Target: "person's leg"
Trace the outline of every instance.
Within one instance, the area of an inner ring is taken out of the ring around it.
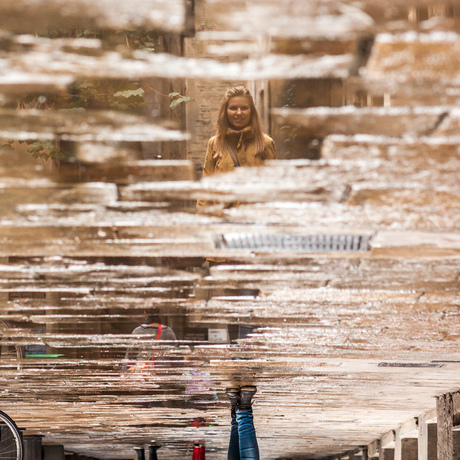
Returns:
[[[259,452],[255,429],[253,423],[252,402],[252,398],[257,391],[256,386],[245,386],[240,389],[240,395],[238,403],[237,416],[239,440],[240,452],[240,460],[259,460]]]
[[[237,410],[237,417],[239,441],[240,459],[243,460],[259,460],[259,452],[255,429],[253,422],[253,415],[252,411],[245,411]]]
[[[231,430],[228,451],[227,460],[240,460],[239,438],[238,433],[238,425],[236,417],[236,410],[239,398],[239,388],[227,388],[226,393],[231,403]]]
[[[240,447],[239,443],[238,424],[236,416],[232,417],[231,426],[231,431],[228,452],[227,460],[240,460]]]

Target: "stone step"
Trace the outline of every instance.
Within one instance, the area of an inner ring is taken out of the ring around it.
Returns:
[[[15,179],[9,180],[5,179],[0,182],[0,194],[1,198],[0,207],[3,211],[8,208],[34,203],[43,205],[56,203],[69,204],[77,203],[82,204],[90,204],[100,206],[114,204],[117,200],[117,189],[114,184],[96,183],[86,183],[71,185],[57,185],[50,181],[42,180],[19,181]]]
[[[433,304],[433,308],[440,308],[457,295],[458,287],[457,275],[458,271],[458,261],[454,259],[439,260],[435,259],[377,259],[366,257],[359,259],[342,259],[322,258],[294,258],[281,267],[267,260],[263,263],[250,265],[241,263],[228,264],[211,269],[211,279],[202,280],[199,284],[203,290],[215,290],[223,286],[244,287],[259,287],[263,296],[282,289],[286,282],[294,289],[319,288],[327,286],[339,289],[367,289],[372,290],[377,286],[384,291],[401,290],[417,291],[421,294],[417,302],[425,301]]]
[[[374,160],[384,163],[398,164],[398,168],[404,167],[421,168],[428,168],[430,173],[434,170],[446,172],[457,170],[460,165],[459,149],[460,145],[460,137],[426,137],[406,139],[383,136],[374,136],[360,135],[352,136],[332,135],[325,138],[321,150],[321,157],[327,160],[337,159],[345,161],[356,162],[367,161],[371,166]]]
[[[382,31],[398,31],[417,30],[419,25],[413,18],[415,9],[422,9],[427,18],[419,18],[423,30],[437,29],[444,30],[458,29],[458,22],[440,10],[429,18],[427,8],[433,6],[433,2],[426,0],[391,0],[380,3],[370,0],[348,2],[345,9],[335,3],[324,0],[292,3],[288,0],[261,0],[249,2],[233,2],[232,7],[232,15],[228,14],[227,3],[223,0],[213,0],[208,7],[208,12],[218,29],[226,31],[251,33],[255,36],[261,35],[284,39],[320,39],[324,41],[346,40],[352,37],[369,36]],[[443,8],[447,9],[453,5],[449,0],[435,2],[439,9]]]
[[[378,33],[372,46],[370,56],[365,67],[361,68],[359,73],[360,77],[351,79],[346,85],[349,92],[364,91],[385,101],[387,106],[458,106],[460,90],[458,80],[460,69],[460,62],[458,56],[458,48],[460,47],[459,18],[445,18],[445,27],[438,16],[432,23],[436,30],[431,32],[407,31],[407,27],[402,33]],[[443,85],[433,84],[442,78]]]
[[[188,134],[153,123],[148,117],[125,113],[121,116],[118,111],[102,111],[78,109],[72,110],[36,110],[26,109],[22,110],[6,109],[0,109],[0,138],[7,140],[56,140],[78,142],[149,142],[184,141],[190,138]]]
[[[347,160],[346,155],[353,155],[357,144],[349,147],[348,141],[338,140],[348,149],[343,159],[314,162],[307,161],[287,162],[278,161],[262,168],[242,168],[233,174],[210,177],[200,182],[174,180],[178,174],[193,174],[192,168],[188,162],[168,162],[162,169],[160,161],[142,162],[114,167],[91,165],[86,176],[73,166],[61,179],[83,180],[96,179],[118,182],[118,187],[113,183],[55,183],[49,180],[21,180],[4,178],[0,184],[3,198],[1,205],[5,216],[15,216],[21,223],[30,221],[44,225],[82,224],[89,219],[93,222],[145,223],[197,225],[213,222],[207,217],[193,214],[196,199],[216,200],[217,208],[205,212],[221,217],[225,213],[227,221],[251,223],[255,221],[273,225],[310,225],[314,221],[318,227],[327,227],[335,218],[344,228],[373,228],[377,225],[423,230],[439,228],[445,230],[457,228],[459,216],[457,198],[459,194],[456,170],[439,158],[440,170],[408,165],[390,169],[384,160]],[[139,178],[150,182],[129,183],[134,180],[128,175],[134,170],[145,167]],[[394,142],[389,142],[383,151],[377,149],[373,154],[378,158],[387,155]],[[247,205],[223,210],[223,203],[234,201]],[[412,174],[411,181],[405,179]]]
[[[334,228],[339,228],[345,231],[359,234],[361,230],[371,231],[376,228],[389,228],[405,231],[441,231],[456,232],[460,226],[460,212],[455,209],[436,209],[428,203],[426,207],[405,206],[400,208],[388,206],[351,206],[343,204],[335,204],[319,207],[317,202],[296,204],[288,202],[283,207],[283,211],[270,205],[257,204],[253,205],[248,204],[225,211],[213,212],[209,211],[207,216],[194,216],[193,214],[181,212],[181,207],[159,202],[158,205],[134,207],[128,211],[115,205],[111,205],[106,208],[94,205],[92,207],[41,205],[30,205],[18,206],[16,214],[10,212],[9,217],[15,216],[18,224],[22,225],[28,222],[44,225],[61,225],[71,223],[75,225],[83,225],[88,222],[115,222],[119,224],[140,223],[166,225],[173,222],[177,225],[184,224],[185,232],[189,231],[189,226],[217,224],[222,222],[222,214],[233,231],[238,231],[238,225],[265,225],[269,227],[289,226],[293,228],[308,227],[314,223],[320,233],[334,222]]]
[[[225,30],[240,31],[251,31],[256,37],[258,34],[285,37],[320,37],[325,38],[369,32],[374,24],[373,19],[359,8],[350,7],[345,11],[326,1],[320,0],[293,3],[286,0],[276,1],[278,0],[243,2],[239,2],[232,5],[232,15],[228,15],[228,6],[224,0],[215,0],[209,3],[209,15],[218,28]],[[326,19],[328,27],[322,27]]]
[[[61,182],[112,182],[118,184],[127,184],[139,182],[178,181],[193,181],[195,173],[193,163],[186,160],[142,160],[140,161],[134,161],[99,163],[78,163],[76,164],[61,162],[58,168],[54,169],[56,179]]]
[[[177,0],[133,0],[129,3],[119,0],[112,0],[109,7],[105,0],[73,0],[71,4],[64,0],[41,0],[35,4],[24,0],[2,0],[0,7],[0,26],[2,30],[25,33],[34,33],[38,30],[49,29],[61,30],[66,29],[124,30],[143,29],[179,33],[184,29],[186,12],[184,2]]]
[[[363,185],[351,186],[350,194],[346,200],[346,204],[351,206],[382,207],[386,206],[397,208],[408,208],[421,213],[427,208],[435,208],[440,212],[449,212],[450,209],[456,210],[460,209],[460,189],[454,190],[437,190],[432,188],[428,185],[425,187],[409,187],[405,186],[385,188],[378,189],[375,185],[370,187]]]
[[[365,134],[395,137],[407,136],[418,137],[430,134],[436,129],[438,124],[445,116],[447,109],[442,107],[399,107],[359,108],[351,106],[336,108],[321,107],[304,109],[296,108],[280,108],[272,109],[271,113],[277,120],[278,125],[301,125],[301,134],[313,138],[322,138],[332,134],[352,135]]]
[[[75,315],[80,314],[90,316],[100,316],[104,314],[116,315],[121,318],[130,315],[133,322],[141,323],[145,318],[145,309],[152,308],[164,309],[166,315],[184,315],[184,310],[189,302],[190,290],[187,286],[167,289],[165,288],[156,290],[148,289],[144,292],[140,290],[131,289],[126,293],[110,290],[105,291],[98,289],[87,293],[82,287],[79,291],[73,286],[67,286],[62,291],[55,289],[50,285],[47,290],[30,288],[22,291],[4,292],[0,293],[3,319],[8,322],[6,316],[11,315],[11,321],[24,321],[26,317],[34,315],[48,314],[58,322],[58,314]]]
[[[429,187],[434,192],[458,192],[458,183],[456,169],[448,167],[432,168],[432,164],[411,164],[408,160],[400,169],[389,167],[389,163],[372,157],[367,159],[347,160],[329,158],[324,161],[297,160],[293,161],[276,161],[259,168],[240,168],[232,173],[206,177],[199,182],[139,183],[120,188],[120,196],[122,201],[138,201],[153,202],[159,199],[192,199],[214,200],[221,203],[228,202],[255,203],[284,202],[289,201],[293,203],[311,202],[326,203],[338,203],[346,199],[349,188],[355,185],[381,191],[386,187],[416,189]]]
[[[47,75],[42,73],[22,72],[18,69],[17,71],[7,72],[0,73],[0,95],[2,93],[3,101],[11,103],[24,95],[33,93],[48,94],[61,94],[66,92],[70,85],[76,80],[71,76],[63,75],[55,76]]]
[[[185,226],[179,227],[160,227],[154,228],[147,226],[134,227],[97,225],[93,227],[83,224],[79,225],[61,226],[56,225],[44,226],[29,225],[25,226],[4,226],[0,228],[0,255],[5,256],[20,256],[25,257],[65,255],[84,257],[95,257],[110,254],[114,257],[144,257],[154,256],[199,257],[210,252],[214,252],[214,245],[211,238],[206,232],[202,235]]]
[[[429,206],[417,209],[413,209],[409,206],[402,208],[390,206],[349,206],[342,203],[331,203],[320,206],[316,202],[296,204],[288,201],[281,212],[280,206],[255,204],[246,204],[224,212],[221,210],[209,211],[209,215],[224,216],[227,221],[242,225],[250,225],[254,223],[270,226],[288,225],[297,226],[310,226],[313,222],[319,229],[328,228],[341,228],[351,230],[361,229],[370,230],[378,228],[385,229],[398,229],[402,231],[411,231],[415,230],[436,232],[440,231],[455,232],[460,228],[460,212],[456,209],[439,209]]]
[[[49,75],[60,77],[63,82],[70,78],[139,80],[149,78],[177,78],[223,80],[239,80],[284,79],[288,74],[290,78],[316,78],[333,77],[346,78],[353,59],[353,55],[323,56],[313,56],[269,54],[265,53],[239,62],[223,62],[219,59],[202,58],[202,59],[182,57],[164,53],[153,53],[141,50],[105,51],[99,49],[97,40],[89,40],[87,47],[84,40],[63,41],[46,38],[36,38],[28,36],[14,44],[20,49],[0,52],[0,56],[3,60],[4,70],[0,76],[0,86],[3,80],[5,90],[12,86],[15,79],[20,87],[25,76],[35,75],[38,82],[42,81],[49,85]],[[20,45],[26,48],[21,50]]]
[[[438,81],[442,79],[447,81],[451,80],[456,81],[460,74],[460,60],[459,56],[460,46],[460,35],[453,31],[448,32],[441,32],[421,33],[409,32],[402,34],[380,34],[376,36],[365,71],[365,76],[371,80],[384,78],[389,81],[403,79],[407,81],[422,80]]]
[[[431,79],[411,79],[409,75],[401,73],[398,78],[368,78],[364,73],[361,77],[350,77],[345,84],[346,93],[348,100],[353,101],[357,94],[365,94],[370,105],[393,107],[442,106],[445,107],[454,107],[458,106],[460,96],[460,85],[456,79],[447,80],[441,85],[435,85]]]
[[[64,256],[96,257],[102,254],[109,254],[113,257],[220,257],[234,259],[249,257],[253,254],[263,258],[278,253],[286,257],[313,254],[317,257],[333,254],[337,257],[350,258],[361,258],[366,251],[342,252],[326,249],[322,251],[311,252],[297,248],[223,249],[216,248],[214,241],[215,236],[239,231],[235,227],[205,228],[184,225],[180,227],[170,226],[117,226],[95,225],[91,226],[73,225],[17,225],[0,225],[0,257],[39,257]],[[400,230],[381,229],[371,240],[369,256],[380,258],[424,258],[457,257],[460,253],[460,238],[457,233],[442,231]],[[255,227],[250,232],[248,228],[244,234],[256,235],[283,235],[282,231],[269,231]],[[297,229],[296,234],[330,234],[314,228]],[[349,227],[343,227],[342,232],[336,224],[336,231],[347,234],[351,232]]]
[[[37,266],[36,263],[26,258],[20,266],[13,263],[0,265],[0,283],[4,288],[6,283],[22,282],[27,281],[41,283],[45,281],[51,283],[66,283],[70,285],[89,282],[97,282],[116,283],[129,278],[133,283],[140,282],[155,283],[156,286],[169,286],[190,284],[201,277],[197,274],[180,270],[170,269],[166,267],[159,267],[144,265],[131,265],[96,263],[83,263],[79,260],[67,258],[55,258],[42,261],[43,265]]]

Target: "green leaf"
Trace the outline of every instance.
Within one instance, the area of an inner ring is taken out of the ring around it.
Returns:
[[[74,107],[72,108],[68,108],[58,109],[59,112],[78,112],[82,113],[86,112],[86,109],[83,107]]]
[[[186,102],[194,100],[193,98],[184,96],[180,96],[173,100],[170,104],[170,108],[173,109],[183,102]]]
[[[171,99],[173,99],[179,96],[181,96],[181,94],[177,92],[172,92],[168,94]]]
[[[36,141],[30,144],[28,148],[29,152],[35,155],[44,150],[50,150],[54,149],[54,144],[50,141],[44,140],[46,141]]]
[[[49,140],[38,140],[33,142],[29,142],[28,150],[34,158],[39,159],[46,161],[50,159],[59,160],[69,160],[73,155],[69,152],[62,151],[54,146],[53,142]]]
[[[8,141],[0,142],[0,147],[5,148],[13,149],[12,143],[13,145],[14,141],[15,140],[12,140]]]
[[[126,98],[133,97],[144,97],[145,93],[145,92],[143,88],[139,88],[136,90],[131,90],[117,91],[114,95],[114,97],[122,97]]]

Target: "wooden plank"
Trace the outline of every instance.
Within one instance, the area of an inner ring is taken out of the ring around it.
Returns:
[[[416,438],[418,437],[419,427],[419,421],[417,417],[413,417],[398,426],[398,435],[402,438]]]
[[[418,418],[410,418],[398,426],[395,433],[394,460],[417,460],[418,450]]]
[[[441,396],[437,397],[437,460],[455,460],[459,458],[460,452],[460,447],[459,438],[455,431],[453,431],[455,420],[460,412],[460,393],[447,393]]]
[[[380,440],[373,440],[368,446],[368,458],[379,458],[380,446]]]
[[[419,432],[418,455],[418,460],[437,460],[437,423],[433,421],[433,417],[436,418],[436,409],[423,414],[419,418]]]
[[[386,433],[381,437],[380,442],[381,448],[384,449],[394,448],[395,444],[395,439],[396,435],[394,430],[390,430],[390,431]]]

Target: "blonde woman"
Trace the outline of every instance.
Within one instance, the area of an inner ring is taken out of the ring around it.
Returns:
[[[228,89],[221,103],[218,114],[216,135],[209,139],[203,170],[203,177],[219,173],[229,172],[240,166],[262,166],[265,160],[277,159],[274,141],[271,137],[263,133],[262,126],[251,94],[245,86],[236,86]],[[198,208],[213,204],[212,202],[201,200],[197,203]],[[225,207],[231,207],[235,203],[228,203]]]

